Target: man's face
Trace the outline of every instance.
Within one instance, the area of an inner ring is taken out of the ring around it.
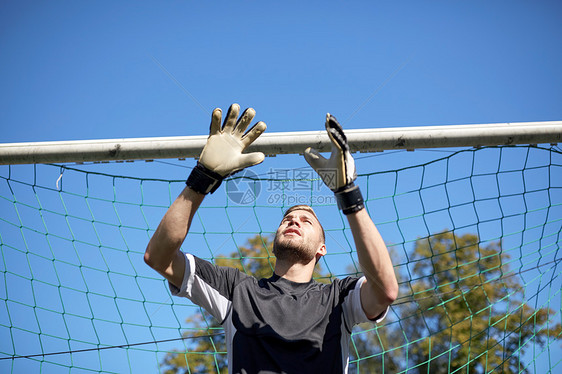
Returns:
[[[286,215],[281,222],[275,237],[273,251],[276,257],[279,259],[306,264],[316,257],[318,249],[323,245],[321,237],[321,229],[320,224],[312,213],[305,210],[294,210]]]

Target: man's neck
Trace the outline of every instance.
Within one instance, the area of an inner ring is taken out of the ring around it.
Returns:
[[[310,263],[305,265],[298,263],[289,264],[278,260],[276,263],[274,270],[275,274],[288,280],[299,283],[307,283],[312,279],[312,275],[314,270],[315,263],[314,261]]]

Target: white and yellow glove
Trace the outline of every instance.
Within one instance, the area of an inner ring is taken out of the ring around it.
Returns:
[[[266,124],[261,121],[257,123],[249,130],[245,132],[255,115],[255,110],[251,108],[246,109],[238,119],[240,108],[238,104],[231,104],[221,129],[222,112],[219,107],[213,110],[209,137],[196,166],[192,171],[186,182],[187,186],[196,191],[203,194],[212,193],[219,187],[223,179],[247,167],[261,163],[265,157],[263,153],[257,152],[247,154],[243,153],[249,145],[253,143],[266,129]]]
[[[364,201],[358,186],[353,183],[357,176],[354,160],[350,152],[349,146],[347,142],[347,138],[336,118],[328,113],[326,117],[325,127],[332,144],[330,157],[328,160],[319,154],[317,150],[309,147],[304,151],[304,157],[309,164],[319,175],[327,186],[334,192],[339,209],[346,215],[360,210],[364,208]]]

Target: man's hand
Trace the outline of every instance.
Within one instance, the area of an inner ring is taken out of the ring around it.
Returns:
[[[335,191],[352,183],[357,177],[354,160],[350,153],[347,138],[344,133],[342,127],[338,122],[335,117],[328,113],[326,117],[325,127],[332,143],[331,150],[331,157],[327,159],[320,155],[317,150],[309,147],[304,151],[304,157],[311,167],[315,169],[327,186],[333,191]]]
[[[356,212],[364,208],[363,198],[358,187],[353,183],[357,176],[354,160],[350,152],[346,137],[341,126],[336,119],[336,118],[328,113],[326,117],[325,127],[332,143],[331,151],[331,155],[329,159],[324,158],[318,151],[309,147],[304,151],[304,157],[311,167],[315,169],[325,183],[334,193],[339,207],[345,215]]]
[[[186,182],[189,187],[198,192],[205,194],[214,192],[218,187],[223,179],[247,167],[261,163],[265,157],[263,153],[258,152],[243,154],[247,147],[257,139],[266,129],[266,124],[260,121],[252,127],[249,131],[245,132],[255,115],[254,109],[250,108],[246,109],[238,119],[240,108],[238,104],[233,104],[229,109],[221,129],[222,112],[220,108],[213,110],[209,137],[200,157],[197,165]]]

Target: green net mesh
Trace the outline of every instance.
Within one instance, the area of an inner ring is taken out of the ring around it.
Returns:
[[[369,212],[387,242],[400,283],[400,294],[383,323],[356,326],[351,343],[350,372],[434,373],[515,372],[553,373],[562,371],[560,250],[562,221],[562,153],[555,147],[517,146],[426,152],[420,151],[355,155],[360,174],[357,183],[361,186]],[[0,372],[119,372],[225,372],[224,334],[217,322],[187,299],[172,298],[163,279],[143,263],[144,248],[168,206],[183,188],[190,162],[160,162],[89,165],[35,165],[0,167]],[[284,208],[299,203],[312,204],[326,229],[328,251],[315,275],[320,282],[360,272],[350,231],[331,194],[300,157],[277,156],[226,181],[216,193],[208,197],[196,215],[183,251],[260,276],[271,273],[273,261],[270,244]],[[166,173],[177,179],[154,177]]]

